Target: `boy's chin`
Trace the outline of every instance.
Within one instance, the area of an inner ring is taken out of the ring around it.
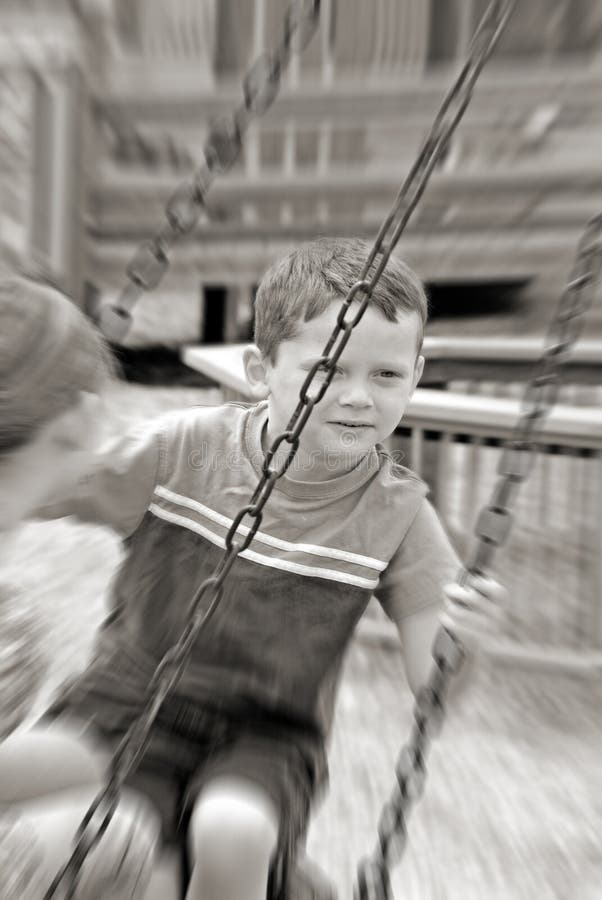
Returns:
[[[355,446],[351,448],[347,447],[334,445],[327,448],[322,452],[314,457],[316,464],[322,467],[336,471],[348,470],[353,468],[361,462],[371,450],[373,444],[366,444],[366,446]]]
[[[344,433],[335,441],[327,445],[326,451],[328,455],[335,456],[339,456],[350,459],[360,459],[374,447],[374,442],[364,435],[361,439],[355,436],[357,435]]]

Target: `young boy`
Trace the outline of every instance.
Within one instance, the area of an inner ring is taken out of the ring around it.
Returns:
[[[303,429],[296,459],[270,495],[257,536],[229,573],[218,610],[200,634],[181,682],[159,712],[149,748],[128,786],[145,794],[160,812],[166,837],[186,826],[192,869],[187,898],[265,900],[270,870],[272,896],[279,897],[307,828],[310,806],[327,781],[326,751],[341,664],[356,625],[373,593],[399,628],[409,685],[418,690],[430,670],[432,641],[441,620],[458,634],[468,649],[477,645],[498,623],[499,586],[482,578],[470,588],[449,587],[443,617],[442,588],[456,577],[460,565],[418,478],[392,460],[381,444],[398,426],[425,364],[420,352],[428,302],[418,278],[401,262],[392,258],[338,364],[335,378]],[[267,271],[256,296],[256,345],[245,353],[246,372],[258,404],[189,410],[167,417],[143,432],[121,439],[103,454],[72,497],[48,496],[41,513],[46,516],[75,514],[84,520],[112,525],[124,538],[127,554],[114,585],[114,609],[98,637],[95,656],[84,673],[69,685],[51,709],[51,716],[87,723],[86,735],[107,749],[114,746],[139,711],[153,670],[184,629],[195,588],[217,567],[231,521],[250,497],[261,474],[264,455],[274,438],[285,429],[308,371],[319,357],[334,325],[341,301],[357,278],[370,247],[359,240],[320,240],[296,250]]]

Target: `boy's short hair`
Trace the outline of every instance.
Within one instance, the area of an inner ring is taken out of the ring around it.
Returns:
[[[76,403],[80,391],[99,392],[111,379],[115,371],[112,355],[101,334],[69,299],[50,286],[17,276],[0,279],[0,435],[0,458],[13,452],[34,438],[39,429]]]
[[[357,279],[373,245],[361,239],[321,238],[296,249],[273,264],[265,273],[258,287],[255,302],[255,342],[264,357],[275,363],[278,344],[296,337],[298,322],[311,320],[322,314],[334,300],[343,300]],[[398,321],[400,315],[412,313],[417,315],[419,322],[418,353],[421,347],[428,313],[428,300],[422,283],[416,274],[400,259],[392,256],[380,277],[369,302],[389,321]]]

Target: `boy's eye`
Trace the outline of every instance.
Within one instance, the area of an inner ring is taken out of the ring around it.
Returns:
[[[380,377],[387,379],[393,379],[401,377],[400,373],[392,370],[383,370],[379,373]]]

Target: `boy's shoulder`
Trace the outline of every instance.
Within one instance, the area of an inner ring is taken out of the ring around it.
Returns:
[[[200,406],[171,411],[159,417],[154,423],[154,427],[159,446],[161,478],[165,479],[196,467],[199,459],[210,461],[216,453],[217,455],[240,453],[245,445],[245,435],[249,418],[255,408],[255,404],[239,403],[230,403],[218,406]]]
[[[190,438],[201,433],[205,439],[212,436],[217,440],[221,434],[232,434],[234,427],[245,419],[249,412],[254,408],[254,404],[238,402],[214,406],[196,406],[170,411],[160,416],[155,421],[155,429],[167,439]]]
[[[379,461],[378,476],[378,483],[385,489],[391,489],[400,491],[407,490],[414,491],[424,497],[429,491],[428,486],[415,472],[403,465],[397,453],[388,452],[382,445],[377,445],[376,449]]]
[[[427,484],[411,470],[403,465],[380,445],[376,445],[378,465],[375,473],[365,484],[357,500],[355,514],[361,517],[364,535],[373,531],[376,545],[390,556],[404,539],[407,532],[426,499],[429,491]]]

